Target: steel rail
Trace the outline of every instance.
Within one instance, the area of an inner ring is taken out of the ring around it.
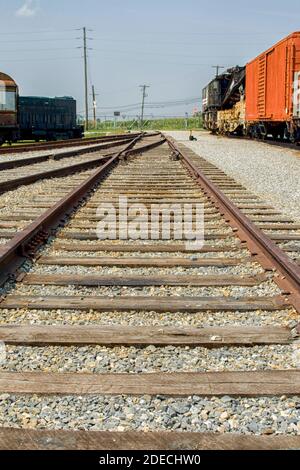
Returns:
[[[138,132],[133,134],[116,134],[109,136],[105,136],[86,138],[63,140],[52,142],[33,143],[23,144],[18,145],[14,146],[4,147],[0,148],[0,156],[9,153],[18,153],[59,148],[65,147],[89,145],[89,144],[114,141],[120,138],[131,140],[140,134]]]
[[[0,246],[0,259],[1,281],[3,283],[15,272],[17,267],[20,266],[26,257],[31,256],[37,248],[48,239],[50,232],[60,224],[63,218],[67,217],[74,210],[79,206],[87,195],[93,188],[121,159],[125,159],[130,155],[134,155],[154,148],[164,143],[165,139],[163,138],[153,143],[147,144],[134,150],[133,148],[143,136],[139,135],[128,144],[126,148],[114,155],[99,168],[82,183],[36,219],[28,226],[15,235],[9,242],[4,245]]]
[[[29,175],[22,176],[11,180],[0,182],[0,194],[18,188],[19,186],[28,185],[45,178],[62,177],[71,174],[75,172],[82,171],[93,167],[99,163],[106,160],[112,156],[116,152],[112,152],[101,156],[91,160],[73,164],[65,167],[48,170],[39,172]],[[91,153],[89,149],[80,149],[82,150],[70,151],[59,155],[58,159],[70,157],[78,155],[86,154]],[[149,137],[148,133],[145,137],[143,134],[139,134],[135,139]],[[99,150],[99,144],[93,151]],[[52,157],[57,160],[56,156]]]
[[[253,256],[257,258],[265,269],[273,270],[277,269],[279,276],[273,278],[275,281],[288,297],[290,302],[299,313],[300,311],[300,267],[294,262],[257,226],[252,221],[211,181],[205,175],[190,159],[171,137],[165,137],[170,147],[176,155],[181,157],[185,165],[194,176],[203,190],[225,218],[230,225],[237,233],[242,242],[246,242],[249,249]]]
[[[99,163],[106,160],[112,156],[116,152],[111,152],[113,153],[106,154],[91,160],[78,163],[71,165],[65,167],[48,170],[25,176],[2,182],[0,182],[0,194],[17,188],[24,185],[28,185],[45,178],[62,177],[71,174],[75,172],[82,171],[93,167]],[[77,155],[88,153],[90,153],[85,150],[81,150]],[[134,139],[146,138],[143,134],[141,134]],[[65,158],[73,156],[68,154],[62,157],[60,153],[60,158]],[[134,154],[139,153],[138,149],[134,150]],[[152,148],[152,144],[149,144],[148,148]],[[93,151],[99,150],[98,148]],[[125,152],[123,150],[121,153]],[[142,148],[146,148],[146,146]],[[148,137],[149,135],[145,136]]]
[[[24,176],[10,180],[6,181],[0,183],[0,194],[17,188],[21,186],[29,185],[37,181],[48,178],[61,177],[72,174],[72,173],[82,171],[89,169],[93,167],[101,162],[105,161],[114,154],[110,153],[93,159],[88,161],[81,162],[64,167],[44,171],[29,175]]]
[[[106,136],[86,138],[63,140],[52,142],[48,142],[25,144],[1,148],[0,149],[0,155],[10,153],[19,153],[42,150],[53,149],[74,146],[82,146],[91,144],[99,142],[110,142],[118,140],[121,138],[124,139],[131,140],[140,134],[140,132],[130,134],[115,134]],[[159,134],[157,131],[146,134],[146,136],[154,136]]]
[[[0,170],[7,170],[30,165],[44,162],[50,160],[48,159],[58,160],[88,153],[120,146],[128,142],[128,138],[124,139],[121,136],[118,141],[107,143],[100,143],[93,145],[89,146],[88,148],[68,150],[64,152],[57,154],[50,153],[46,155],[41,155],[37,156],[29,157],[22,159],[0,162]]]

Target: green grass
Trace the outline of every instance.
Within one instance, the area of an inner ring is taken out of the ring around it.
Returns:
[[[197,117],[185,118],[171,118],[161,119],[145,120],[144,123],[143,130],[197,130],[202,129],[202,120],[201,115]],[[93,123],[90,121],[90,130],[85,133],[85,138],[94,137],[100,137],[106,135],[107,133],[114,134],[121,134],[130,131],[136,131],[140,130],[140,124],[138,120],[130,121],[121,121],[121,120],[116,123],[116,128],[114,121],[110,121],[102,122],[97,124],[97,129],[93,128]],[[27,141],[25,142],[19,142],[11,146],[14,146],[34,143],[34,141]],[[7,147],[9,145],[4,143],[3,147]]]
[[[1,148],[10,147],[15,147],[19,145],[23,145],[21,146],[28,144],[32,144],[36,142],[32,140],[28,141],[19,141],[11,144],[5,143],[1,146]]]
[[[162,119],[144,120],[143,130],[193,130],[202,129],[202,120],[200,116],[198,117],[188,118],[187,120],[184,118],[170,118]],[[97,135],[97,133],[105,132],[116,133],[120,133],[125,132],[131,130],[135,131],[140,129],[140,123],[136,120],[134,121],[118,121],[115,128],[115,123],[111,121],[102,122],[97,124],[97,129],[93,129],[90,122],[90,129],[89,134],[86,134],[86,136],[91,135]]]

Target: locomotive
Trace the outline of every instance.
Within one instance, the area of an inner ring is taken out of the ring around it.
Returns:
[[[53,140],[79,138],[83,137],[84,127],[76,125],[76,101],[71,97],[58,97],[54,98],[40,97],[20,97],[17,85],[13,79],[4,73],[0,73],[0,146],[6,141],[10,143],[20,140]]]
[[[300,142],[300,31],[291,34],[263,53],[242,67],[235,67],[216,77],[203,91],[203,118],[205,128],[221,135],[235,134],[264,139],[271,135],[276,140],[288,140],[292,142]]]
[[[245,67],[236,66],[236,67],[228,69],[228,70],[214,78],[202,91],[203,117],[203,122],[204,128],[211,130],[214,133],[221,132],[220,123],[218,120],[220,116],[219,110],[231,110],[237,102],[239,102],[244,94],[245,78]],[[221,126],[226,126],[228,119]]]

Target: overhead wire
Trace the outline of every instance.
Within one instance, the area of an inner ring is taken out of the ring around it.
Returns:
[[[65,32],[71,32],[78,31],[78,28],[71,28],[73,29],[54,30],[45,30],[25,31],[19,31],[11,32],[13,31],[5,32],[0,32],[0,35],[6,36],[9,35],[14,35],[33,34],[45,34],[43,33],[50,34],[55,34]]]

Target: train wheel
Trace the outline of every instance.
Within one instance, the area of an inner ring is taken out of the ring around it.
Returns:
[[[284,131],[283,137],[285,141],[286,140],[289,141],[290,139],[290,135],[289,130],[287,126],[285,126]]]
[[[297,132],[291,127],[293,126],[291,126],[288,133],[287,134],[288,139],[292,144],[296,143],[297,137]]]
[[[282,131],[275,135],[275,140],[279,142],[283,141],[284,139],[284,132]]]
[[[258,140],[260,137],[260,133],[257,128],[258,127],[254,127],[252,133],[252,137],[253,139]]]

